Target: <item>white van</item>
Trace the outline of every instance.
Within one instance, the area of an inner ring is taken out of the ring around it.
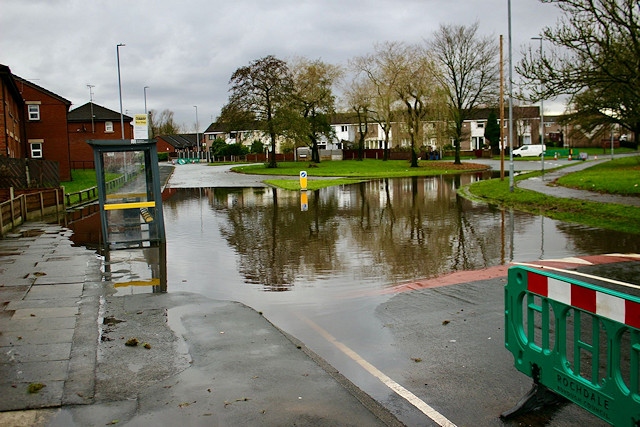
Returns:
[[[539,144],[531,144],[529,145],[525,145],[518,148],[513,151],[513,157],[538,157],[542,156],[542,153],[546,150],[546,146]]]

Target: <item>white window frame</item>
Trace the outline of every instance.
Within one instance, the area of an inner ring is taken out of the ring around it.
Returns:
[[[39,121],[40,119],[40,105],[36,104],[29,104],[27,105],[28,111],[28,115],[29,121]]]
[[[113,122],[109,121],[106,121],[105,124],[105,133],[113,133],[114,131]]]
[[[41,142],[30,142],[30,157],[35,159],[39,159],[43,158],[43,143]]]

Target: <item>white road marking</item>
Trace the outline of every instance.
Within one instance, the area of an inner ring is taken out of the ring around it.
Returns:
[[[306,317],[299,315],[300,318],[328,341],[372,375],[377,378],[384,384],[419,410],[432,420],[442,427],[456,427],[456,425],[449,420],[443,415],[402,386],[386,375],[347,346],[339,341],[328,332]]]

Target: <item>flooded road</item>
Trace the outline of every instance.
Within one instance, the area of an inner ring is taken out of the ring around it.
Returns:
[[[485,269],[510,263],[614,252],[639,252],[640,246],[637,237],[564,223],[517,212],[499,210],[456,197],[457,187],[489,176],[483,174],[378,180],[309,192],[306,204],[298,192],[262,187],[218,186],[234,178],[227,174],[207,188],[171,188],[165,192],[164,213],[167,241],[168,292],[194,292],[215,299],[239,301],[262,313],[274,324],[303,342],[370,395],[392,409],[397,416],[408,425],[431,425],[425,416],[400,399],[368,371],[345,354],[344,347],[396,380],[411,384],[416,379],[402,378],[407,367],[417,362],[393,328],[396,305],[405,298],[404,307],[414,305],[408,293],[398,298],[387,292],[399,284],[421,278],[432,278],[456,271]],[[493,330],[491,347],[485,357],[511,367],[514,359],[505,351],[500,329],[503,315],[502,289],[453,290],[447,298],[414,306],[412,313],[443,310],[447,319],[460,313],[459,308],[451,305],[451,300],[470,301],[487,295],[491,298],[478,304],[491,318],[482,321]],[[497,415],[518,401],[530,383],[520,377],[509,381],[503,389],[517,392],[507,398],[502,391],[485,416],[491,424],[500,425]],[[440,403],[441,410],[455,422],[479,416],[469,409],[464,417],[458,415],[460,404]],[[145,291],[131,288],[118,291],[123,293]],[[188,185],[188,180],[179,177],[180,187]],[[482,406],[482,402],[474,402],[470,407]],[[202,186],[211,182],[200,178]],[[481,401],[483,389],[478,387]]]

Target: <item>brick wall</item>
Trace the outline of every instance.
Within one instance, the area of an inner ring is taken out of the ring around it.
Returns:
[[[71,179],[70,168],[70,160],[67,127],[67,115],[69,104],[59,98],[54,97],[27,84],[22,85],[19,81],[19,88],[25,101],[25,119],[27,138],[27,152],[24,157],[32,158],[30,142],[38,142],[42,144],[42,159],[58,162],[60,178],[64,182]],[[30,103],[38,103],[40,114],[39,120],[30,120],[28,113]]]

